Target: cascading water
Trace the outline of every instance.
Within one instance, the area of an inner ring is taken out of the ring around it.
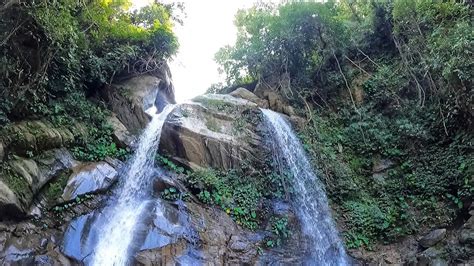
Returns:
[[[270,110],[262,109],[264,115],[272,132],[271,137],[271,142],[274,159],[282,172],[288,171],[291,176],[294,192],[294,205],[303,228],[303,232],[307,235],[312,245],[311,256],[306,263],[310,265],[348,265],[347,257],[344,248],[332,219],[323,185],[314,173],[301,144],[292,129],[291,125],[279,114]]]
[[[162,127],[168,115],[173,109],[174,105],[167,105],[161,113],[154,116],[152,120],[144,131],[139,140],[137,149],[133,157],[129,163],[127,169],[122,177],[120,187],[117,192],[117,199],[109,204],[100,216],[108,217],[106,222],[97,226],[101,227],[97,239],[97,244],[92,255],[91,265],[125,265],[129,264],[132,242],[137,230],[140,225],[139,221],[142,214],[147,207],[150,197],[151,191],[149,182],[154,171],[154,160],[158,147]]]

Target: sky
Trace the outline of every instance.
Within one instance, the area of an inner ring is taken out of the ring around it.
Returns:
[[[234,44],[237,32],[233,23],[236,12],[241,8],[249,7],[256,1],[250,0],[184,0],[185,11],[187,16],[184,20],[183,26],[175,25],[175,30],[180,46],[177,56],[170,62],[170,66],[176,95],[176,101],[181,102],[204,93],[209,88],[211,84],[223,81],[225,77],[221,75],[217,72],[218,67],[213,59],[216,52],[222,47],[228,44]],[[148,0],[135,0],[134,4],[136,8],[147,4]],[[173,2],[165,0],[164,2]]]

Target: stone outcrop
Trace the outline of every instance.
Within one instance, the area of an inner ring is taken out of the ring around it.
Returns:
[[[118,171],[106,162],[99,162],[97,163],[86,163],[78,166],[73,169],[73,172],[68,179],[67,185],[65,187],[61,197],[61,201],[70,201],[79,196],[89,193],[94,193],[100,191],[104,191],[110,187],[118,178]]]
[[[264,108],[268,108],[269,106],[268,102],[263,99],[260,98],[250,91],[244,88],[237,88],[237,89],[231,92],[230,95],[234,97],[244,99],[254,103],[258,105],[259,107]]]
[[[194,169],[201,167],[211,167],[226,170],[239,167],[244,160],[256,161],[255,158],[263,158],[259,155],[262,151],[261,140],[258,133],[260,129],[260,111],[255,103],[227,95],[207,95],[198,97],[191,103],[183,104],[174,109],[165,122],[162,132],[160,143],[160,152],[171,157],[175,161]]]
[[[474,216],[471,216],[463,226],[462,226],[459,237],[459,242],[463,244],[474,245]]]
[[[170,74],[166,71],[158,75],[147,74],[133,77],[117,83],[104,87],[101,91],[101,96],[108,105],[109,109],[116,114],[117,119],[132,133],[135,133],[144,128],[150,120],[150,116],[145,111],[155,104],[160,111],[167,103],[175,103],[174,94],[174,89],[170,79]]]
[[[123,148],[131,147],[133,144],[135,140],[135,136],[131,134],[125,125],[119,120],[115,114],[113,114],[107,118],[107,121],[112,128],[113,129],[113,133],[112,138],[113,136],[114,143],[116,143],[118,147]]]
[[[262,83],[258,83],[253,93],[260,98],[266,100],[268,103],[268,108],[273,110],[287,115],[291,117],[295,115],[293,108],[289,105],[288,101],[283,98],[278,92],[269,85]]]
[[[150,120],[150,116],[144,111],[153,105],[153,102],[156,97],[160,81],[161,80],[155,77],[146,75],[148,76],[138,76],[117,84],[113,84],[109,86],[105,86],[101,91],[101,96],[106,102],[109,108],[117,117],[124,126],[132,133],[136,133],[145,127]]]
[[[45,152],[40,158],[31,159],[18,157],[8,162],[8,172],[4,171],[0,173],[0,215],[1,218],[5,218],[12,217],[16,218],[23,217],[27,214],[28,210],[31,205],[35,195],[38,193],[43,186],[62,171],[72,168],[74,161],[70,153],[64,149],[58,149]]]
[[[432,231],[423,237],[419,242],[420,245],[425,248],[429,248],[429,247],[433,246],[445,238],[446,234],[446,229],[442,228],[444,229],[437,229]]]
[[[0,265],[78,265],[76,262],[65,256],[62,251],[63,235],[66,228],[66,224],[58,224],[51,213],[49,213],[41,219],[41,224],[29,221],[17,222],[8,222],[0,223]],[[95,208],[105,199],[98,195],[88,201],[70,208],[67,213],[62,214],[64,221],[69,221],[72,216],[76,216]]]
[[[11,125],[2,132],[0,136],[0,158],[7,152],[22,156],[29,155],[38,154],[44,151],[57,148],[66,147],[73,143],[75,140],[87,137],[87,132],[84,126],[79,123],[70,128],[53,126],[50,122],[41,120],[35,121],[24,121]]]

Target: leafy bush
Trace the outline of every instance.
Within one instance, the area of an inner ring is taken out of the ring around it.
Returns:
[[[267,247],[277,247],[282,245],[289,237],[291,233],[291,232],[288,226],[288,218],[286,217],[272,217],[271,220],[271,231],[274,235],[274,236],[268,239],[267,239],[265,243]]]
[[[303,143],[323,177],[327,188],[328,195],[333,201],[338,212],[344,213],[345,235],[348,248],[356,248],[363,246],[369,248],[378,241],[393,242],[402,236],[416,232],[424,226],[447,226],[452,223],[462,205],[473,193],[473,183],[469,176],[472,171],[472,157],[464,143],[470,143],[468,136],[462,134],[450,142],[436,142],[430,120],[422,119],[412,111],[407,110],[396,115],[389,117],[365,111],[362,117],[346,110],[338,115],[330,113],[313,113],[313,123],[307,125],[300,133]],[[373,164],[380,156],[391,159],[395,164],[383,174],[383,180],[377,181],[373,175]]]
[[[47,200],[52,202],[56,202],[61,196],[65,187],[66,187],[70,173],[70,171],[65,171],[48,183],[48,184],[45,188],[45,192],[44,194]]]
[[[178,166],[169,159],[166,157],[159,154],[157,154],[155,160],[159,165],[163,166],[169,170],[170,170],[179,174],[181,174],[185,172],[185,169],[182,167]]]
[[[0,36],[2,36],[0,63],[0,74],[3,78],[0,84],[0,127],[9,121],[29,117],[48,116],[54,109],[54,105],[85,92],[90,95],[125,72],[140,73],[161,67],[162,62],[176,52],[177,42],[172,32],[171,7],[155,3],[141,10],[130,12],[131,1],[102,1],[96,0],[85,3],[71,0],[62,1],[31,1],[20,4],[16,3],[9,4],[0,10]],[[64,105],[73,107],[74,102],[70,101]]]
[[[267,212],[264,207],[264,199],[281,198],[283,193],[273,189],[280,186],[273,183],[281,181],[260,173],[256,173],[249,175],[237,170],[226,172],[221,172],[211,169],[204,169],[206,170],[197,171],[190,174],[187,181],[192,188],[198,190],[197,195],[200,200],[207,204],[218,206],[235,219],[238,224],[253,230],[257,229],[267,217]]]

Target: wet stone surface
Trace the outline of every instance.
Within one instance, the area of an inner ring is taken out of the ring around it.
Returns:
[[[97,163],[91,163],[83,165],[74,170],[73,174],[70,176],[67,184],[62,195],[62,201],[68,201],[72,200],[78,196],[88,193],[106,190],[117,180],[118,176],[118,172],[109,164],[105,162],[101,162]]]
[[[131,247],[138,253],[142,251],[162,248],[176,243],[181,240],[184,240],[189,231],[187,224],[187,217],[186,213],[180,211],[178,206],[157,200],[148,204],[149,211],[143,212],[146,214],[140,219],[145,223],[138,228]],[[97,210],[91,213],[77,217],[69,225],[65,233],[62,248],[64,254],[78,261],[89,262],[97,241],[98,234],[97,229],[101,223],[107,221],[107,217],[103,217],[101,210]]]

